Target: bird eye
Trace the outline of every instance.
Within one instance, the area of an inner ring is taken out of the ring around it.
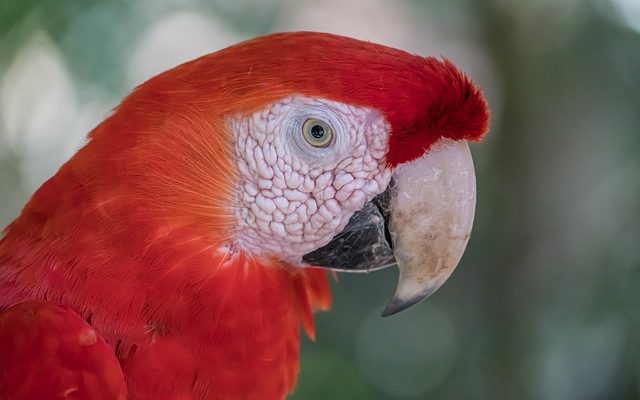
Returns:
[[[322,148],[329,146],[333,137],[333,133],[331,127],[324,121],[312,118],[305,121],[302,127],[303,136],[306,142],[312,146]]]

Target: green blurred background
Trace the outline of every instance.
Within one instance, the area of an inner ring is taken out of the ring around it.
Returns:
[[[317,316],[317,342],[303,342],[301,378],[294,399],[637,399],[640,392],[640,0],[504,0],[396,1],[300,0],[58,1],[0,0],[0,226],[10,223],[32,192],[80,146],[84,137],[136,84],[173,65],[251,37],[282,30],[321,30],[370,40],[426,55],[443,55],[454,61],[484,88],[493,113],[492,128],[485,142],[474,146],[479,194],[474,233],[462,262],[450,281],[425,303],[385,320],[378,316],[395,285],[395,270],[384,271],[364,276],[341,275],[334,287],[334,310]]]

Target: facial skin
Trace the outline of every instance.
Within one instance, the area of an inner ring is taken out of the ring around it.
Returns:
[[[341,232],[353,214],[386,188],[391,178],[391,171],[387,168],[384,160],[389,134],[388,125],[380,113],[370,109],[356,107],[332,101],[293,96],[282,100],[250,115],[232,118],[228,124],[237,134],[235,145],[237,165],[240,177],[236,213],[238,221],[235,243],[255,254],[268,254],[298,264],[303,255],[328,243],[337,233]],[[325,123],[332,133],[331,141],[323,147],[305,139],[305,122],[314,119]]]

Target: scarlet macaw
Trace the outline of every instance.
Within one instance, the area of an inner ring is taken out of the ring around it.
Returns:
[[[481,139],[488,127],[488,109],[480,90],[449,61],[422,57],[380,45],[328,34],[303,32],[276,34],[247,41],[173,68],[138,86],[89,136],[88,142],[50,179],[38,189],[0,241],[0,353],[0,399],[281,399],[293,389],[298,371],[299,329],[314,338],[313,310],[328,310],[331,301],[325,270],[366,271],[398,264],[400,275],[396,294],[383,314],[393,314],[428,296],[448,278],[461,256],[469,236],[475,204],[475,179],[467,142]]]

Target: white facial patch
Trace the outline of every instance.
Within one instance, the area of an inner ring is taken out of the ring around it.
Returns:
[[[353,213],[361,208],[374,197],[385,190],[392,175],[384,160],[389,136],[389,126],[379,112],[332,101],[294,96],[284,99],[248,116],[240,116],[230,119],[229,124],[236,137],[235,150],[240,180],[237,195],[238,228],[235,232],[235,244],[255,254],[270,254],[295,263],[305,254],[325,245],[345,227]],[[317,147],[309,143],[303,135],[303,124],[310,119],[322,120],[331,129],[333,136],[327,147]]]

